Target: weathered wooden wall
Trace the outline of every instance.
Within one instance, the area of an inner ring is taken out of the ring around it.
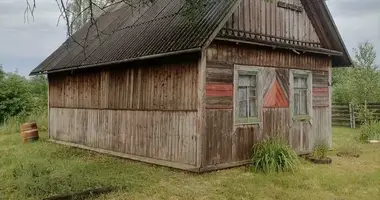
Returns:
[[[153,111],[119,110],[81,109],[63,108],[50,108],[50,137],[56,140],[79,144],[94,148],[109,150],[122,153],[144,157],[152,158],[192,165],[196,165],[196,112],[190,111],[185,112],[169,111]]]
[[[279,42],[298,45],[309,46],[320,46],[320,42],[316,32],[307,14],[303,8],[301,12],[277,6],[279,1],[287,3],[303,7],[301,0],[271,0],[267,1],[259,0],[243,0],[238,8],[227,22],[220,34],[222,36],[229,36],[243,38],[265,40],[275,42]]]
[[[228,163],[233,163],[250,159],[252,146],[256,142],[267,137],[280,135],[288,140],[290,145],[300,153],[310,151],[316,139],[321,137],[331,141],[331,131],[328,111],[330,110],[329,103],[328,72],[331,67],[331,57],[311,54],[297,54],[291,51],[274,50],[270,48],[255,47],[251,45],[239,44],[218,41],[212,43],[207,52],[206,89],[206,134],[204,139],[206,144],[202,150],[204,155],[201,163],[205,166],[213,166]],[[262,122],[258,125],[234,125],[233,116],[233,76],[235,64],[263,68],[264,101],[262,106]],[[300,69],[311,70],[313,74],[313,110],[311,123],[307,122],[294,122],[290,119],[289,100],[289,75],[290,69]],[[280,90],[284,93],[274,100],[265,96],[272,92],[273,88]]]
[[[98,149],[103,149],[138,156],[196,166],[197,132],[196,128],[198,99],[198,56],[190,61],[179,61],[180,65],[176,63],[158,64],[130,65],[122,65],[111,68],[87,71],[74,71],[74,73],[67,73],[49,74],[49,84],[50,128],[49,132],[51,138],[61,141],[79,144]]]
[[[51,107],[74,108],[112,109],[145,110],[197,110],[197,65],[195,61],[194,63],[178,65],[174,64],[158,66],[147,66],[138,68],[123,66],[109,70],[76,72],[73,74],[53,74],[49,75],[49,84],[50,100],[49,104]]]

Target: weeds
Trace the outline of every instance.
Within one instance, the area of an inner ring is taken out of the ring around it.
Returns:
[[[47,110],[44,111],[39,113],[35,113],[33,112],[28,116],[22,116],[24,115],[18,116],[14,116],[7,119],[4,123],[0,125],[0,134],[10,134],[19,133],[20,131],[20,126],[22,123],[29,122],[36,122],[39,130],[40,132],[47,131],[48,127],[48,125]]]
[[[327,157],[327,153],[329,148],[328,147],[325,143],[321,143],[317,144],[314,148],[314,150],[312,154],[313,157],[319,159],[323,159]]]

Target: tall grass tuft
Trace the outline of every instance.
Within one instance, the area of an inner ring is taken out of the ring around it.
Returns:
[[[366,123],[362,124],[360,128],[360,132],[361,132],[358,139],[362,142],[366,142],[369,140],[380,140],[380,121],[374,120],[370,120],[372,121],[367,121]]]
[[[300,162],[296,153],[284,140],[277,138],[270,138],[272,139],[265,140],[261,142],[254,145],[253,150],[252,160],[253,170],[256,172],[272,173],[277,172],[295,172],[299,168]]]
[[[299,169],[300,162],[298,157],[295,151],[291,149],[291,148],[284,140],[277,138],[273,138],[271,139],[265,140],[261,142],[254,145],[253,150],[252,160],[253,170],[256,172],[272,173],[277,172],[294,172]]]
[[[38,127],[39,131],[47,131],[48,127],[48,123],[47,108],[46,110],[39,112],[35,112],[29,113],[31,114],[27,116],[25,115],[20,115],[11,117],[5,120],[5,122],[0,125],[0,134],[10,134],[19,133],[20,131],[20,126],[22,123],[31,122],[36,122]]]

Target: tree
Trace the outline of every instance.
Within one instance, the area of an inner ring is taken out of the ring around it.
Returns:
[[[357,48],[354,48],[354,66],[351,68],[340,68],[334,69],[333,76],[333,81],[334,85],[333,90],[333,96],[334,102],[346,103],[350,102],[357,103],[363,103],[365,100],[373,102],[380,102],[380,72],[377,65],[375,64],[376,54],[374,49],[374,45],[368,42],[364,43],[360,43]]]
[[[370,43],[367,40],[367,42],[359,44],[358,48],[354,48],[355,57],[355,61],[354,65],[360,67],[375,69],[379,68],[377,67],[379,66],[375,64],[376,57],[376,53],[374,45]]]
[[[30,94],[26,79],[16,73],[6,73],[1,70],[4,75],[0,80],[0,88],[1,86],[0,95],[0,123],[1,123],[8,118],[14,116],[22,114],[27,112],[31,109],[29,104],[30,102],[29,94]]]
[[[111,3],[112,5],[112,0],[94,0],[90,1],[86,0],[72,0],[72,1],[68,3],[67,8],[69,12],[67,12],[67,16],[69,19],[68,32],[69,30],[68,35],[72,35],[74,33],[78,30],[93,17],[97,17],[102,11],[105,7],[110,5]],[[97,5],[93,7],[95,8],[91,8],[93,11],[90,10],[90,5],[92,4]]]

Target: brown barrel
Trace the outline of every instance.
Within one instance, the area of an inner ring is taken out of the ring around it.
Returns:
[[[37,141],[39,138],[37,126],[38,125],[34,122],[30,122],[32,123],[25,123],[20,126],[20,128],[22,139],[24,143]]]

